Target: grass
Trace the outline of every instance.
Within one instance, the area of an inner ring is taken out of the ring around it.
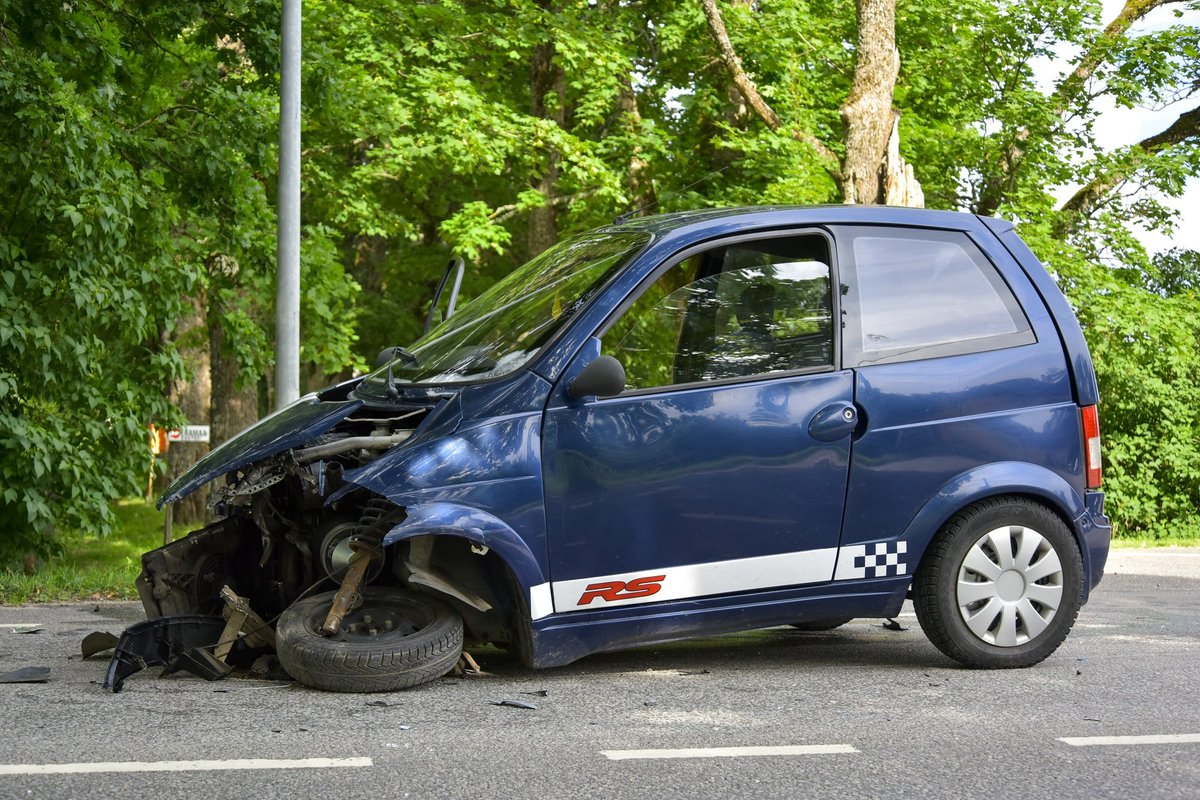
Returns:
[[[29,577],[18,570],[0,570],[0,605],[71,601],[137,599],[135,581],[141,569],[140,558],[143,553],[161,546],[163,538],[164,514],[143,499],[121,500],[114,510],[118,520],[117,527],[112,535],[102,538],[66,535],[64,556],[50,559]],[[173,532],[176,539],[190,530],[176,525]]]

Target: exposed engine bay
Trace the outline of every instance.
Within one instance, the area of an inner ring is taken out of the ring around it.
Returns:
[[[513,643],[517,609],[508,568],[487,548],[453,535],[420,535],[384,542],[388,535],[405,521],[406,509],[345,478],[413,438],[449,402],[444,398],[423,406],[368,407],[355,403],[336,424],[296,445],[244,464],[212,480],[207,509],[219,520],[177,541],[145,554],[137,586],[149,619],[182,615],[221,615],[223,587],[229,587],[270,624],[301,600],[322,598],[322,613],[302,625],[305,637],[321,636],[332,646],[348,640],[366,646],[386,641],[392,633],[410,638],[415,629],[453,616],[460,640]],[[333,683],[300,679],[319,688],[349,691],[381,691],[401,686],[341,686],[344,676]],[[285,658],[281,641],[280,658],[295,676],[298,669]],[[428,618],[426,606],[435,605],[438,619]]]

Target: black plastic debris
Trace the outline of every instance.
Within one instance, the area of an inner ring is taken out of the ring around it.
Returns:
[[[177,668],[211,681],[218,680],[227,676],[234,669],[231,665],[219,659],[206,647],[200,646],[191,649],[179,655],[176,664]]]
[[[81,645],[82,656],[85,660],[95,655],[115,648],[120,640],[113,633],[98,631],[89,634],[82,640]]]
[[[882,625],[883,628],[892,631],[903,631],[908,630],[895,620],[888,618]]]
[[[543,697],[548,697],[548,690],[541,689],[539,690],[521,692],[521,694],[528,695]]]
[[[519,700],[506,699],[499,701],[490,701],[490,704],[497,706],[504,706],[527,710],[537,710],[537,706],[531,703]]]
[[[180,615],[149,620],[129,626],[121,635],[108,669],[103,687],[112,689],[113,693],[120,692],[127,677],[150,666],[162,665],[167,673],[196,666],[196,658],[186,661],[181,657],[196,648],[211,648],[219,642],[226,623],[221,617],[198,615]]]
[[[29,683],[44,683],[49,681],[51,671],[49,667],[25,667],[0,675],[0,684]]]
[[[373,707],[399,707],[401,703],[393,703],[381,700],[373,700],[365,703],[366,706]]]

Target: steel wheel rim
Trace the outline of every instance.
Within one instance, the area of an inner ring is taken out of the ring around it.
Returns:
[[[320,603],[309,615],[307,626],[310,632],[332,641],[355,643],[403,639],[420,633],[435,622],[435,613],[421,602],[404,598],[362,596],[360,602],[353,605],[344,617],[340,630],[332,636],[325,636],[322,630],[330,606]]]
[[[1015,647],[1033,641],[1050,626],[1063,601],[1064,587],[1063,568],[1057,552],[1048,539],[1034,529],[1020,525],[1009,525],[989,531],[972,544],[965,555],[958,571],[956,590],[956,601],[961,618],[971,633],[982,642],[999,647]]]

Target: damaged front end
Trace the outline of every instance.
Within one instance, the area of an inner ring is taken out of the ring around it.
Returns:
[[[313,395],[265,419],[210,453],[170,486],[160,502],[174,502],[223,474],[224,481],[214,481],[207,508],[219,521],[182,539],[145,554],[137,586],[148,617],[220,613],[220,590],[225,584],[235,588],[263,617],[275,617],[306,590],[327,582],[337,583],[349,564],[351,537],[369,527],[376,527],[382,515],[397,521],[403,513],[372,493],[347,484],[342,476],[410,439],[445,398],[432,399],[429,403],[385,409],[369,408],[354,400],[325,400]],[[384,564],[372,564],[376,576]]]
[[[447,498],[465,499],[474,486],[487,494],[507,478],[534,492],[532,458],[516,459],[513,454],[534,454],[535,424],[506,421],[461,433],[460,394],[413,388],[391,402],[365,404],[344,385],[303,400],[266,419],[216,449],[170,486],[161,502],[172,502],[212,482],[208,508],[219,521],[144,556],[137,586],[149,620],[221,614],[225,586],[277,630],[277,654],[287,672],[307,686],[336,691],[388,691],[434,680],[457,663],[464,640],[519,644],[522,657],[529,653],[526,617],[505,562],[480,541],[477,520]],[[170,627],[148,629],[149,647],[161,645]],[[180,660],[172,649],[163,663],[211,662],[203,654]],[[531,500],[522,494],[516,507],[528,508]]]

